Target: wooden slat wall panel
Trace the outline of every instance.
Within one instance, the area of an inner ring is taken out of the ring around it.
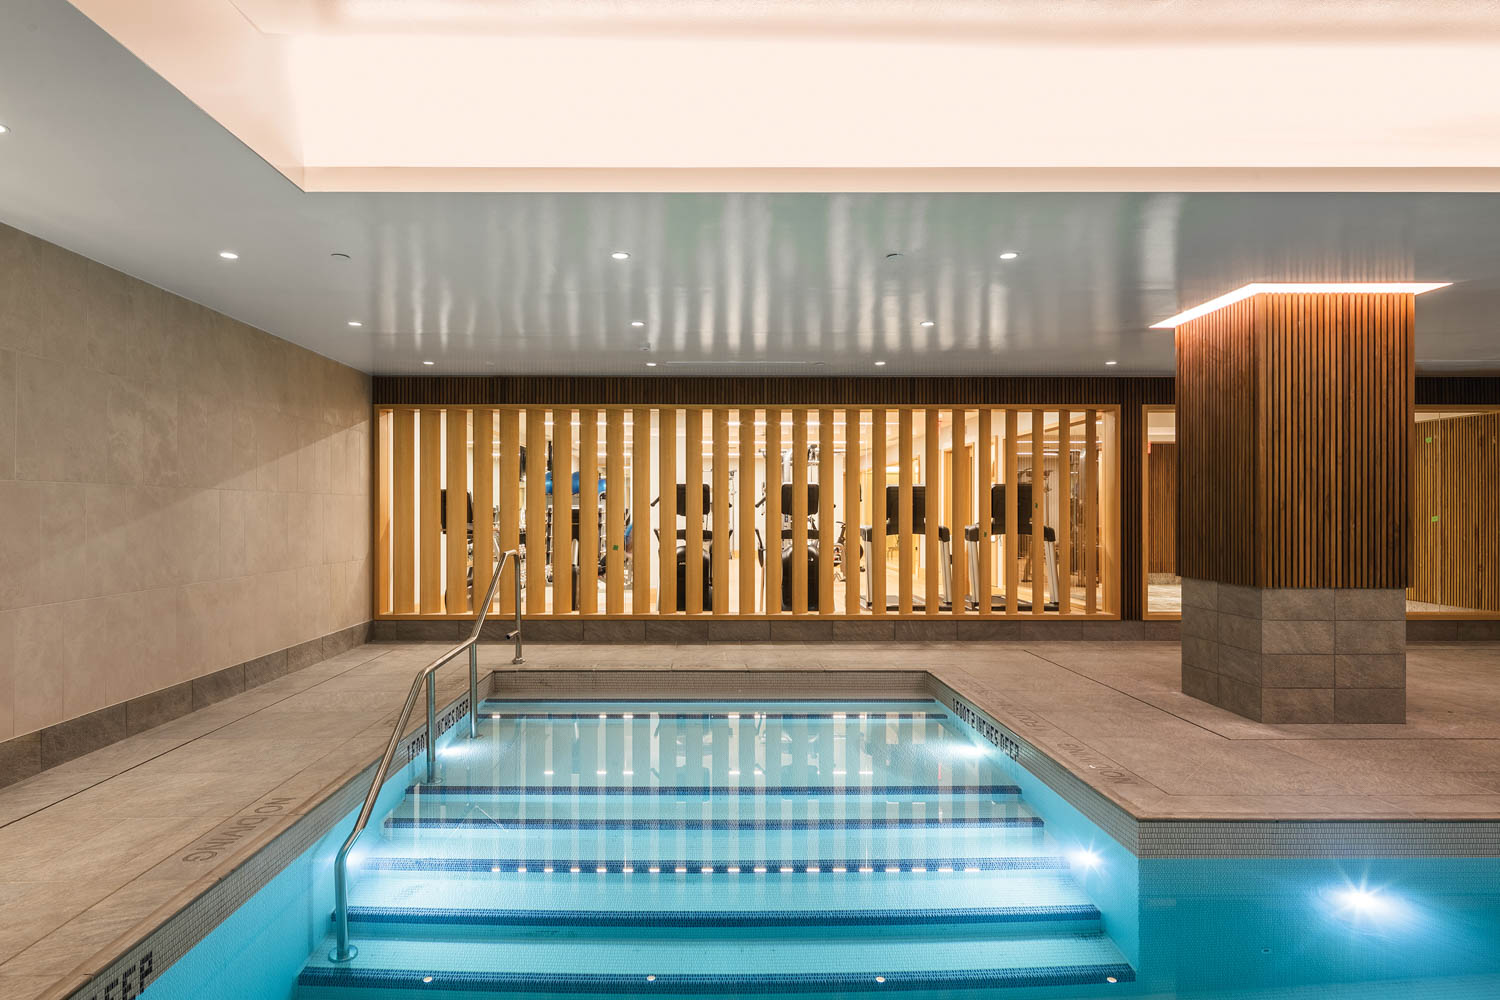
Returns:
[[[924,410],[925,451],[922,473],[925,490],[924,581],[924,608],[927,615],[937,615],[941,609],[941,575],[939,530],[942,509],[941,472],[940,411],[935,406]]]
[[[393,436],[393,480],[392,493],[393,539],[392,552],[393,614],[416,614],[416,495],[415,486],[416,464],[416,412],[411,409],[398,409],[392,414]]]
[[[1149,445],[1147,455],[1147,497],[1144,513],[1148,536],[1147,545],[1147,573],[1152,574],[1175,574],[1177,565],[1175,520],[1177,509],[1177,445],[1171,442],[1154,442]]]
[[[579,444],[578,466],[579,470],[579,505],[577,607],[582,614],[598,613],[599,499],[598,492],[598,433],[599,413],[595,408],[578,410]],[[561,535],[565,536],[572,531],[570,525]]]
[[[1072,413],[1065,409],[1059,412],[1058,425],[1058,506],[1059,516],[1056,528],[1060,598],[1059,613],[1066,616],[1072,613],[1072,592],[1073,570],[1072,547],[1073,529],[1072,428]]]
[[[702,491],[704,482],[703,457],[703,410],[689,408],[686,412],[686,422],[684,442],[685,454],[685,548],[686,558],[684,579],[685,589],[685,606],[687,613],[694,614],[703,612],[703,538],[704,516]]]
[[[1043,614],[1047,603],[1046,580],[1046,559],[1044,535],[1047,522],[1045,496],[1045,411],[1032,409],[1029,439],[1032,507],[1031,518],[1032,531],[1030,548],[1031,576],[1031,610],[1034,616]]]
[[[808,610],[808,574],[806,570],[808,555],[808,486],[809,477],[807,459],[808,449],[808,411],[799,409],[792,412],[792,495],[791,528],[792,556],[787,570],[792,573],[791,590],[791,609],[794,614],[805,614]]]
[[[444,483],[445,560],[444,613],[451,615],[468,613],[470,609],[468,595],[468,501],[469,497],[468,466],[468,410],[450,407],[445,414],[446,461]]]
[[[1083,497],[1083,584],[1085,591],[1085,613],[1094,614],[1098,606],[1098,487],[1099,471],[1098,448],[1098,415],[1096,410],[1086,410],[1085,415],[1085,433],[1084,456],[1080,487]]]
[[[858,615],[860,611],[860,542],[859,527],[861,523],[861,449],[860,445],[861,415],[858,410],[847,410],[843,412],[845,433],[844,476],[844,501],[845,543],[843,551],[843,568],[845,587],[845,615]]]
[[[956,613],[963,613],[966,607],[964,596],[970,593],[968,577],[968,564],[964,538],[965,527],[971,523],[970,510],[973,486],[970,460],[967,449],[967,414],[962,408],[952,410],[951,438],[953,475],[951,484],[951,497],[948,506],[952,513],[950,524],[952,547],[953,608]]]
[[[819,411],[819,438],[818,473],[820,498],[817,519],[820,555],[818,562],[818,612],[828,616],[837,610],[834,606],[834,566],[833,551],[837,535],[835,502],[835,410],[824,409]]]
[[[869,499],[871,534],[870,600],[873,615],[887,614],[887,569],[886,554],[887,540],[886,525],[887,511],[886,506],[887,464],[887,411],[881,407],[872,411],[870,447],[871,451],[871,491]]]
[[[677,410],[668,408],[659,411],[658,444],[660,452],[658,483],[658,523],[659,527],[658,608],[660,614],[675,614],[678,606],[676,562],[676,527],[677,517],[676,502]]]
[[[1469,611],[1500,612],[1500,486],[1500,411],[1418,421],[1412,457],[1413,483],[1411,518],[1412,544],[1412,577],[1407,599],[1439,606],[1444,612]]]
[[[425,592],[440,605],[431,611],[425,598],[407,614],[469,616],[467,532],[444,534],[433,522],[442,502],[422,502],[435,482],[452,490],[455,524],[463,525],[468,490],[476,491],[476,540],[487,555],[494,550],[490,524],[504,541],[523,513],[531,544],[526,577],[527,614],[641,614],[649,605],[652,585],[673,589],[656,610],[673,614],[684,582],[676,580],[676,526],[680,514],[689,548],[695,535],[700,542],[686,569],[701,603],[704,590],[716,597],[704,611],[718,615],[759,613],[754,555],[753,536],[756,528],[755,409],[690,408],[696,423],[682,443],[670,435],[672,455],[658,455],[667,485],[660,493],[675,502],[677,479],[687,479],[688,510],[662,509],[670,529],[660,545],[662,559],[652,575],[647,540],[632,545],[631,561],[640,563],[645,579],[625,592],[625,509],[650,508],[651,410],[630,414],[631,427],[642,427],[640,451],[625,443],[626,413],[622,408],[583,408],[574,432],[572,409],[500,408],[404,410],[416,433],[411,473],[419,488],[413,502],[414,583],[426,586],[431,556],[439,557],[438,582]],[[878,440],[867,447],[858,407],[791,410],[793,464],[788,549],[800,571],[787,585],[789,605],[796,607],[799,588],[802,612],[838,617],[868,613],[861,580],[860,525],[869,522],[884,530],[885,476],[889,411],[880,409]],[[989,442],[998,418],[990,407],[978,412],[980,439],[971,449],[966,434],[975,418],[961,408],[898,409],[900,483],[906,492],[905,545],[898,546],[909,615],[966,614],[979,603],[978,577],[993,580],[993,550],[984,539],[984,571],[970,582],[963,532],[967,525],[981,520],[988,536],[987,505],[975,506],[994,473],[995,451]],[[847,521],[845,593],[839,598],[832,554],[841,519]],[[914,480],[924,487],[925,528],[921,549],[916,549],[911,513]],[[576,466],[581,487],[578,556],[571,541],[571,486]],[[779,421],[768,430],[769,476],[783,474],[778,455],[782,432]],[[1040,482],[1047,442],[1045,433],[1026,450]],[[942,527],[951,530],[952,586],[944,586]],[[395,466],[396,412],[382,411],[390,418],[376,448],[389,446]],[[529,476],[518,491],[513,470],[524,437]],[[809,560],[809,533],[815,524],[827,559]],[[776,535],[767,529],[768,568],[781,569]],[[819,485],[820,509],[809,517],[808,482],[814,473]],[[1036,591],[1046,590],[1046,561],[1038,550]],[[1038,497],[1034,520],[1042,528],[1057,511],[1043,508]],[[711,506],[695,511],[705,480],[711,480]],[[743,500],[736,527],[733,485],[737,480]],[[650,514],[638,513],[641,534],[650,538]],[[446,473],[422,454],[435,447]],[[596,487],[601,478],[616,488],[601,498]],[[705,550],[705,528],[723,544]],[[915,429],[925,435],[920,457],[914,451]],[[878,545],[871,560],[884,563],[885,545]],[[679,474],[675,449],[688,446]],[[1026,441],[1010,436],[1010,456]],[[805,461],[814,440],[816,470]],[[487,558],[478,580],[486,585],[490,563]],[[392,467],[390,510],[397,507]],[[741,434],[731,434],[734,416],[740,417]],[[604,577],[605,598],[598,599],[599,575]],[[555,490],[546,491],[549,461]],[[780,511],[767,509],[771,522],[779,524]],[[919,555],[924,580],[914,580]],[[923,591],[920,607],[913,600],[918,587]],[[576,463],[572,457],[574,439],[580,448]],[[731,477],[739,459],[743,476]],[[871,491],[868,508],[862,500],[863,490]],[[467,424],[473,418],[473,452]],[[703,469],[704,458],[714,458],[711,469]],[[999,415],[1014,421],[1014,408]],[[781,590],[770,604],[779,610]],[[837,421],[843,421],[842,451]],[[884,584],[883,571],[870,582]],[[669,409],[663,424],[673,425]],[[689,607],[692,594],[680,594]]]
[[[713,614],[728,615],[730,605],[729,560],[731,542],[729,482],[730,453],[729,440],[729,410],[721,408],[714,410],[712,416],[712,546]]]
[[[606,614],[623,614],[625,609],[624,564],[625,546],[624,534],[626,498],[624,467],[624,410],[613,408],[606,412],[606,515],[605,520]]]
[[[977,501],[976,522],[979,528],[978,579],[972,583],[978,613],[985,616],[993,615],[993,530],[992,493],[995,477],[993,442],[994,438],[993,411],[988,408],[981,408],[978,413],[976,453],[977,461]]]
[[[783,590],[781,554],[782,550],[781,531],[783,515],[780,499],[781,489],[782,413],[780,409],[768,408],[765,412],[766,441],[765,454],[766,496],[765,534],[764,543],[766,550],[764,594],[765,609],[768,614],[780,614],[783,609],[782,594]]]
[[[651,586],[655,578],[652,565],[652,537],[650,529],[651,509],[651,450],[652,444],[651,411],[645,408],[635,408],[632,413],[631,446],[632,478],[631,531],[632,581],[632,613],[639,615],[649,611]]]
[[[567,613],[574,610],[573,546],[571,542],[573,454],[573,414],[571,409],[552,410],[553,472],[553,487],[551,504],[553,533],[552,566],[552,609],[554,613]],[[586,477],[580,472],[580,494],[586,485]]]
[[[911,614],[914,606],[913,587],[914,568],[913,501],[913,473],[914,453],[913,435],[914,413],[908,409],[901,409],[898,415],[898,490],[899,506],[897,527],[899,532],[898,561],[898,614]]]
[[[495,412],[492,408],[474,409],[473,418],[474,513],[472,541],[474,573],[471,603],[475,605],[482,602],[491,582],[494,570],[495,498],[494,486],[496,455],[494,426]]]
[[[1405,587],[1409,568],[1409,456],[1414,394],[1412,295],[1261,295],[1196,320],[1178,329],[1179,566],[1182,576],[1260,587]]]
[[[507,408],[498,412],[499,452],[498,540],[501,551],[518,550],[521,503],[520,452],[521,431],[519,411]],[[501,615],[513,615],[515,611],[514,582],[507,587],[504,580],[498,589],[499,607]],[[518,564],[515,572],[521,572]]]
[[[759,609],[756,587],[755,523],[756,511],[756,414],[753,409],[741,408],[736,412],[739,423],[739,451],[736,501],[738,516],[736,546],[739,576],[737,611],[742,614],[755,614]]]
[[[1020,573],[1018,520],[1019,516],[1019,458],[1018,454],[1019,434],[1019,412],[1009,408],[1005,413],[1005,436],[1004,445],[1005,517],[1004,574],[1007,614],[1014,615],[1019,613],[1019,591]]]
[[[546,460],[546,444],[545,409],[528,409],[525,414],[526,455],[525,522],[527,561],[524,601],[526,614],[543,614],[546,610],[546,499],[545,488]]]
[[[419,561],[419,605],[422,614],[436,614],[442,612],[441,537],[441,520],[442,410],[424,408],[418,417],[419,453],[418,459]]]

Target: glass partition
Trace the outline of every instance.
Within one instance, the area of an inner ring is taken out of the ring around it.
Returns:
[[[1142,523],[1144,590],[1144,616],[1174,618],[1181,614],[1181,579],[1177,572],[1176,546],[1177,536],[1177,457],[1175,408],[1147,406],[1144,416]]]
[[[389,407],[377,409],[376,614],[393,617],[472,617],[474,594],[484,592],[498,552],[520,550],[524,614],[600,616],[1116,616],[1118,612],[1118,469],[1115,408],[809,407]],[[496,610],[510,611],[511,589],[500,587]]]

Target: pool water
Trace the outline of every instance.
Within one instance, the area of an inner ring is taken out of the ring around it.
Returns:
[[[350,812],[147,986],[146,1000],[467,997],[869,995],[897,991],[908,997],[1121,997],[1187,1000],[1497,1000],[1500,996],[1500,868],[1484,824],[1441,823],[1450,857],[1346,857],[1360,835],[1347,824],[1310,824],[1327,837],[1327,858],[1137,858],[1033,774],[937,701],[758,701],[752,702],[485,701],[477,740],[468,740],[466,720],[439,737],[437,781],[424,784],[420,757],[393,776],[351,861],[351,931],[360,953],[348,964],[329,962],[332,858],[354,818]]]
[[[1019,767],[934,701],[759,701],[754,703],[577,701],[543,703],[488,700],[481,707],[479,739],[449,738],[440,747],[438,781],[409,786],[402,802],[369,829],[351,859],[350,928],[359,953],[351,963],[330,962],[331,939],[317,947],[298,979],[298,997],[313,998],[502,993],[555,994],[735,994],[1007,991],[1006,995],[1117,996],[1134,981],[1139,932],[1135,893],[1123,896],[1097,875],[1100,864],[1125,865],[1120,849],[1092,830],[1082,846],[1075,816],[1063,817],[1068,833],[1055,832],[1024,793]]]

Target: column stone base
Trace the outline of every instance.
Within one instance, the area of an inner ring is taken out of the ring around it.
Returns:
[[[1184,693],[1262,723],[1405,723],[1406,613],[1404,592],[1399,589],[1301,589],[1255,588],[1184,578],[1182,582],[1182,686]]]

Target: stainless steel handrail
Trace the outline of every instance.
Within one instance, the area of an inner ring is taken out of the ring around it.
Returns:
[[[345,962],[354,958],[359,950],[348,941],[347,859],[358,838],[368,823],[417,700],[425,683],[427,711],[426,751],[426,771],[428,783],[435,779],[436,712],[435,675],[438,669],[462,652],[468,650],[469,676],[470,738],[477,737],[477,644],[506,564],[512,568],[515,585],[515,630],[504,637],[515,642],[514,664],[523,663],[521,628],[521,577],[517,550],[508,550],[498,559],[486,596],[477,613],[473,630],[468,638],[445,652],[417,673],[372,781],[352,830],[336,856],[334,871],[336,948],[330,955],[330,961]]]

